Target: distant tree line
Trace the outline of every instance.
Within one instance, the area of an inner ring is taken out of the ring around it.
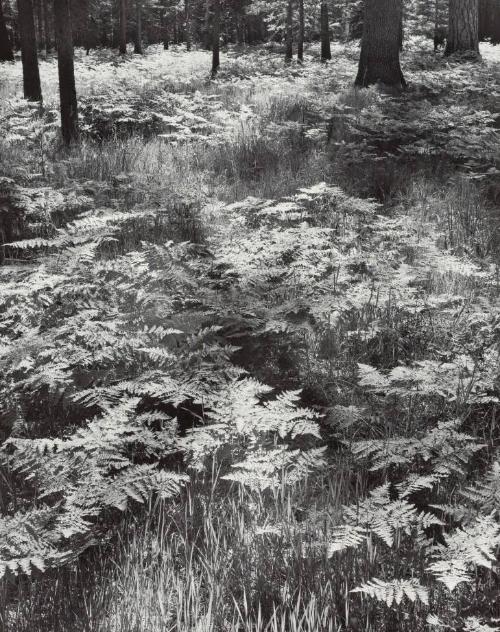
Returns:
[[[134,54],[144,54],[145,45],[161,43],[166,50],[171,45],[183,44],[189,51],[194,44],[212,51],[212,77],[220,68],[220,42],[247,45],[263,42],[283,42],[285,62],[291,62],[296,51],[298,62],[303,62],[305,43],[320,39],[320,59],[327,62],[332,56],[330,42],[333,36],[344,39],[361,38],[360,60],[355,85],[362,87],[379,83],[401,91],[406,85],[399,58],[404,42],[404,32],[433,36],[435,51],[446,43],[444,54],[478,55],[480,39],[489,39],[494,43],[500,43],[500,0],[272,0],[133,0],[0,0],[0,61],[13,61],[16,49],[21,51],[25,99],[43,101],[37,57],[57,50],[61,104],[62,139],[68,144],[76,141],[79,135],[73,59],[73,45],[84,47],[87,52],[96,47],[116,48],[122,56],[127,54],[127,44],[132,42]]]

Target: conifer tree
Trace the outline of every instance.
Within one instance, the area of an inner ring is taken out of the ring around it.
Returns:
[[[399,58],[401,43],[402,0],[366,0],[361,51],[357,76],[354,84],[359,87],[366,87],[373,84],[379,83],[397,90],[405,88],[406,84],[401,70]]]
[[[322,0],[321,5],[320,23],[321,33],[321,61],[331,60],[330,34],[329,25],[329,17],[328,6],[326,0]]]
[[[18,22],[21,46],[23,73],[23,81],[24,97],[31,101],[42,101],[42,95],[39,71],[33,4],[32,0],[18,0]]]
[[[72,30],[69,0],[54,0],[54,12],[56,41],[58,57],[58,66],[61,120],[61,131],[64,142],[68,145],[78,140],[79,133],[77,104],[75,82],[73,52]]]
[[[459,52],[470,52],[475,54],[479,54],[479,9],[478,0],[450,0],[449,5],[449,18],[447,44],[445,51],[445,55],[449,55]]]
[[[9,32],[7,28],[3,11],[2,0],[0,0],[0,61],[13,61],[14,57],[12,48],[12,44]]]
[[[212,41],[212,78],[216,74],[220,64],[220,0],[214,0],[214,14],[213,18]]]

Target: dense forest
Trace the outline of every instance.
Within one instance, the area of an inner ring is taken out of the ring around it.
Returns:
[[[500,0],[0,0],[0,630],[13,632],[492,632],[500,623]]]

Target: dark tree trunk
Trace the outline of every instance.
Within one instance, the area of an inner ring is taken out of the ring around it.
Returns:
[[[355,82],[356,87],[365,87],[378,83],[400,90],[407,86],[401,70],[399,58],[401,36],[402,4],[401,0],[365,0],[365,9],[362,41],[358,72]]]
[[[161,33],[161,34],[164,50],[168,50],[169,48],[169,34],[168,25],[165,16],[162,11],[160,19]]]
[[[175,12],[173,20],[173,44],[176,45],[179,43],[178,35],[177,16],[177,12]]]
[[[304,0],[298,0],[299,18],[298,43],[297,41],[297,59],[301,62],[303,61],[304,39],[304,32],[305,28],[304,19]]]
[[[52,33],[48,0],[42,0],[43,16],[44,25],[45,43],[45,48],[47,53],[52,50],[52,44],[51,31]]]
[[[498,0],[479,0],[479,40],[491,39],[492,43],[498,43],[498,22],[497,15],[500,19],[500,5],[498,4]]]
[[[14,59],[12,44],[9,32],[7,28],[3,11],[2,0],[0,0],[0,62],[5,61],[13,61]]]
[[[288,63],[292,61],[293,55],[293,6],[292,4],[293,0],[288,0],[287,3],[286,24],[285,37],[285,61]]]
[[[135,32],[134,53],[142,55],[143,54],[142,35],[142,4],[141,0],[136,0],[136,27]]]
[[[82,0],[83,8],[84,32],[84,45],[87,55],[88,55],[93,44],[92,30],[91,23],[92,25],[92,20],[90,7],[89,0]]]
[[[213,18],[212,41],[212,76],[213,78],[216,74],[220,64],[220,0],[214,0],[214,14]]]
[[[41,51],[44,49],[44,40],[43,25],[43,21],[42,0],[36,0],[37,22],[37,38],[38,50]]]
[[[18,0],[18,25],[20,34],[22,57],[24,97],[31,101],[42,101],[42,96],[39,72],[34,17],[32,0]]]
[[[320,19],[321,41],[321,61],[331,60],[330,34],[329,23],[329,17],[328,6],[326,1],[322,1],[320,9]]]
[[[237,13],[236,12],[235,17],[236,41],[239,47],[240,46],[244,45],[244,35],[245,31],[244,22],[245,16]]]
[[[204,26],[204,35],[203,33],[204,41],[204,47],[207,51],[212,49],[212,35],[210,31],[210,0],[205,0]]]
[[[126,54],[127,50],[127,0],[120,0],[119,11],[119,53],[122,55]]]
[[[69,0],[54,0],[54,13],[56,42],[58,57],[59,90],[60,96],[61,130],[64,142],[67,146],[78,140],[79,133],[77,104],[74,72],[73,49],[72,30]]]
[[[479,0],[479,39],[482,41],[489,38],[492,44],[500,44],[500,4],[498,0]]]
[[[469,52],[479,54],[479,39],[478,35],[479,23],[479,13],[478,0],[449,0],[449,18],[447,43],[445,51],[445,55],[450,55],[457,52]]]
[[[191,26],[190,9],[189,0],[184,0],[185,20],[185,30],[184,37],[186,44],[186,48],[189,52],[191,49],[191,31],[190,33]]]

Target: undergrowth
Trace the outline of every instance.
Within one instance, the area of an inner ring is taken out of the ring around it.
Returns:
[[[5,630],[127,632],[244,630],[248,632],[370,630],[493,630],[500,617],[496,566],[500,541],[498,435],[499,360],[498,139],[494,93],[498,77],[491,63],[446,66],[414,40],[406,49],[411,88],[403,98],[350,89],[356,55],[347,47],[333,46],[334,63],[284,67],[270,51],[231,55],[213,83],[197,69],[205,54],[151,49],[145,59],[115,63],[96,54],[76,59],[85,138],[79,146],[63,151],[57,137],[54,60],[41,63],[47,101],[42,111],[26,105],[16,93],[16,66],[7,68],[8,98],[2,106],[1,167],[0,367],[1,373],[0,619]]]

